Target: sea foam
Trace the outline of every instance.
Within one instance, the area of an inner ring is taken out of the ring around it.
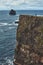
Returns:
[[[13,23],[0,23],[0,26],[8,26],[15,25],[19,25],[14,23],[16,22],[11,22]]]
[[[11,60],[11,59],[6,57],[5,60],[6,60],[6,64],[9,65],[13,65],[13,60]]]

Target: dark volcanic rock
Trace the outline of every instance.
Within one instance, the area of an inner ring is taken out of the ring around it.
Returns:
[[[16,11],[12,9],[11,10],[9,13],[9,15],[16,15]]]
[[[17,25],[19,21],[16,21],[18,22],[15,22]]]
[[[16,37],[17,41],[17,45],[15,50],[14,63],[16,65],[43,65],[43,17],[31,16],[25,15],[21,15],[20,18],[20,20],[18,24],[19,24],[17,30],[17,39]]]

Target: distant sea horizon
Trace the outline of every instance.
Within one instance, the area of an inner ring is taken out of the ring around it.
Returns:
[[[23,15],[24,14],[24,15],[35,15],[36,13],[37,15],[43,15],[43,10],[15,10],[17,14],[17,12],[20,12],[20,15]],[[0,10],[0,12],[4,12],[5,11],[5,12],[8,12],[8,15],[11,9],[10,10]],[[26,12],[28,12],[28,14]],[[22,11],[22,14],[21,11]],[[13,9],[14,10],[14,9]]]

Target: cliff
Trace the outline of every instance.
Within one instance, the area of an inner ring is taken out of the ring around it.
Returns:
[[[33,16],[24,15],[20,15],[19,20],[17,31],[17,39],[16,37],[17,43],[15,51],[14,62],[15,65],[43,65],[43,17]]]

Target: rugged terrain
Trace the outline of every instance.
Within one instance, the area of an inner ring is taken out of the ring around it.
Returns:
[[[32,16],[24,15],[20,15],[19,20],[17,31],[17,35],[16,39],[17,41],[15,50],[14,63],[16,65],[43,65],[43,17],[38,16],[40,17],[36,16]]]

